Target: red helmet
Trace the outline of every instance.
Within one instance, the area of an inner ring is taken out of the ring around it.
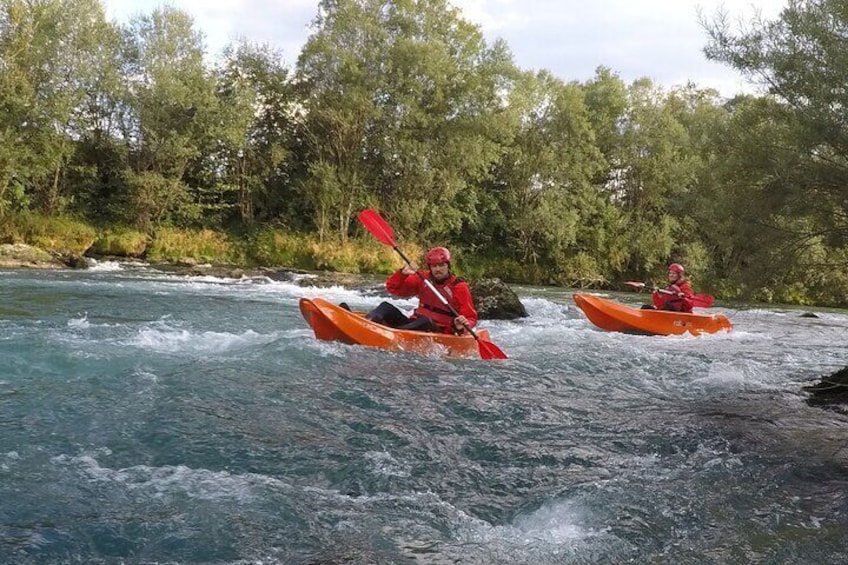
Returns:
[[[429,265],[443,263],[451,263],[451,258],[450,251],[444,247],[435,247],[428,251],[425,257],[426,264]]]
[[[684,273],[684,268],[681,264],[677,263],[673,263],[668,266],[668,270],[669,272],[673,272],[679,275],[683,275]]]

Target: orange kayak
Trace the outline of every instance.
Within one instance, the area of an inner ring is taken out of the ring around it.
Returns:
[[[479,357],[478,344],[471,335],[460,336],[394,329],[368,320],[359,312],[352,312],[320,298],[311,299],[301,298],[299,304],[301,313],[314,332],[317,339],[327,341],[337,341],[348,344],[382,348],[397,351],[409,351],[427,354],[440,352],[455,357]],[[475,328],[480,339],[490,341],[488,330]]]
[[[573,295],[575,303],[586,315],[591,322],[604,330],[646,335],[679,335],[688,332],[695,336],[705,332],[710,334],[722,331],[731,331],[732,325],[728,318],[722,314],[697,314],[635,308],[593,295],[579,293]]]

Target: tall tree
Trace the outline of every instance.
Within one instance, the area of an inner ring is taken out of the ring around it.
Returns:
[[[297,197],[284,183],[278,182],[280,168],[290,156],[290,145],[297,109],[294,89],[289,76],[289,69],[282,64],[280,53],[265,46],[240,43],[226,48],[223,60],[218,70],[218,89],[220,126],[214,171],[223,171],[217,180],[220,184],[231,188],[236,197],[239,217],[242,222],[250,224],[257,215],[267,220],[286,207],[286,201]]]
[[[66,166],[75,149],[74,140],[85,134],[91,127],[91,99],[94,86],[109,68],[104,63],[104,48],[116,31],[105,20],[102,7],[97,0],[3,0],[0,5],[0,104],[4,110],[0,113],[0,210],[9,200],[9,187],[18,187],[18,201],[31,200],[45,213],[61,212],[71,196],[63,193]]]
[[[204,67],[202,35],[194,29],[192,19],[186,13],[166,6],[134,19],[127,30],[127,66],[128,78],[127,103],[133,112],[126,116],[122,134],[131,151],[126,214],[140,226],[150,227],[169,221],[184,223],[197,220],[201,212],[201,195],[184,182],[184,177],[191,168],[202,167],[197,163],[211,154],[216,142],[217,103],[214,75]]]
[[[780,146],[767,161],[759,161],[765,168],[759,170],[760,185],[772,187],[768,195],[771,216],[763,216],[760,220],[776,233],[782,233],[787,248],[803,251],[786,256],[786,267],[817,266],[814,271],[828,272],[833,281],[844,279],[846,251],[848,247],[848,128],[845,118],[848,96],[844,83],[848,67],[848,12],[844,0],[790,0],[776,20],[753,19],[746,29],[732,30],[727,14],[720,14],[711,22],[704,22],[712,38],[705,51],[709,58],[728,64],[764,87],[778,103],[767,107],[761,123],[777,124],[772,129],[790,131],[792,135],[752,140],[759,146]],[[848,290],[843,281],[843,292]]]
[[[508,247],[516,252],[516,259],[526,263],[543,263],[550,273],[549,282],[563,282],[555,280],[560,276],[571,281],[598,275],[597,264],[592,273],[579,272],[572,258],[583,253],[586,257],[597,256],[599,250],[587,248],[588,241],[580,237],[589,218],[595,214],[594,207],[607,205],[592,197],[600,195],[592,180],[607,166],[597,147],[583,91],[577,84],[565,84],[544,71],[536,74],[526,72],[510,92],[508,107],[515,120],[516,134],[495,170],[505,224]]]
[[[648,275],[660,265],[664,266],[676,250],[675,218],[670,212],[670,204],[687,190],[694,178],[693,164],[687,150],[688,144],[687,133],[669,105],[667,93],[648,79],[639,79],[628,88],[628,109],[620,126],[621,135],[618,146],[614,148],[611,161],[617,164],[608,186],[612,196],[627,216],[630,247],[628,271],[638,275]]]
[[[330,229],[345,238],[355,209],[367,203],[380,203],[404,231],[417,232],[424,240],[456,233],[477,202],[474,185],[486,176],[502,149],[499,139],[505,123],[497,119],[502,109],[500,92],[515,71],[510,55],[502,42],[488,48],[478,28],[461,19],[458,12],[443,0],[324,0],[315,23],[316,31],[309,39],[298,62],[299,78],[309,86],[306,99],[308,156],[312,174],[306,186],[316,211],[316,224],[322,232]]]

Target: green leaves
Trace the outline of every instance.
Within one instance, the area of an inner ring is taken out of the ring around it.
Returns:
[[[752,239],[759,242],[754,257],[765,264],[760,277],[750,276],[754,283],[776,288],[794,286],[793,295],[797,296],[798,286],[789,284],[793,280],[810,289],[821,286],[813,281],[813,273],[828,273],[832,281],[841,280],[845,263],[822,257],[837,257],[848,241],[848,202],[845,198],[845,188],[848,184],[848,130],[845,126],[845,108],[848,101],[843,79],[848,71],[848,17],[844,2],[832,0],[791,1],[776,21],[753,20],[747,28],[736,32],[720,17],[708,25],[712,40],[706,50],[708,57],[728,64],[756,80],[774,96],[771,100],[741,100],[729,129],[731,145],[729,156],[737,166],[727,168],[727,184],[741,189],[743,205],[733,215],[743,231],[754,232]]]
[[[308,85],[306,135],[310,159],[323,161],[324,182],[309,184],[316,216],[345,238],[349,229],[351,213],[376,200],[393,212],[393,220],[401,231],[418,233],[422,239],[436,239],[458,231],[464,217],[473,212],[475,184],[486,177],[501,151],[497,122],[500,112],[497,87],[504,82],[503,73],[511,69],[500,46],[489,51],[478,29],[464,21],[444,2],[389,2],[369,0],[324,2],[315,34],[310,38],[298,62],[298,75]],[[317,185],[329,191],[343,186],[349,198],[332,200],[330,193],[321,198]],[[329,171],[336,177],[334,183],[325,182]],[[330,203],[334,214],[321,210]]]

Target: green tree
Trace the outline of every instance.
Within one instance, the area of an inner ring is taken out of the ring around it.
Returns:
[[[781,234],[781,248],[796,250],[781,261],[785,271],[826,273],[834,281],[843,281],[845,250],[848,246],[848,201],[845,197],[848,184],[848,130],[845,126],[845,109],[848,105],[848,92],[843,86],[848,67],[848,17],[843,0],[791,0],[776,20],[754,19],[746,29],[732,30],[726,13],[706,24],[712,38],[705,51],[709,58],[728,64],[765,88],[777,103],[760,108],[758,124],[770,124],[771,138],[755,140],[757,147],[779,147],[768,158],[753,163],[759,186],[768,187],[768,202],[760,200],[760,222],[772,232]],[[848,301],[848,287],[840,282],[843,302]],[[819,282],[809,280],[808,288],[822,288]]]
[[[222,171],[217,182],[235,194],[240,221],[251,224],[256,216],[270,220],[286,206],[286,201],[297,197],[280,181],[278,173],[281,167],[291,156],[290,146],[297,106],[288,70],[282,63],[280,53],[267,47],[241,43],[225,50],[223,61],[218,70],[218,87],[220,130],[213,171]]]
[[[586,248],[580,234],[587,235],[584,224],[594,212],[586,207],[598,191],[591,181],[607,166],[596,145],[583,90],[576,84],[565,84],[545,71],[536,74],[525,73],[510,94],[508,105],[516,127],[516,134],[499,163],[496,174],[505,226],[508,248],[514,250],[516,258],[525,263],[543,263],[553,279],[560,273],[570,279],[597,276],[597,264],[594,273],[579,273],[569,266],[574,255],[596,256],[597,249]]]
[[[678,120],[669,102],[667,93],[646,78],[633,82],[628,91],[628,109],[620,126],[621,137],[610,158],[615,165],[607,185],[613,199],[626,214],[630,247],[627,271],[640,276],[648,275],[667,262],[677,252],[676,245],[684,235],[675,229],[678,224],[671,203],[682,197],[693,184],[695,169],[688,147],[689,142],[686,130]]]
[[[166,222],[189,223],[200,219],[202,195],[183,179],[189,171],[204,168],[200,162],[210,154],[216,143],[218,112],[214,75],[203,65],[203,37],[193,29],[193,21],[186,13],[165,6],[151,14],[135,17],[126,31],[126,63],[127,80],[126,103],[130,111],[123,116],[122,136],[128,146],[130,170],[126,172],[128,189],[124,202],[124,212],[127,218],[141,227],[149,228]]]
[[[22,204],[30,200],[45,213],[61,212],[71,200],[65,181],[67,165],[76,148],[74,143],[91,128],[93,87],[105,72],[103,45],[115,31],[105,20],[102,7],[97,0],[3,0],[0,5],[0,104],[3,110],[0,114],[0,210],[9,202],[10,188],[17,190],[15,199]]]
[[[500,153],[507,123],[500,119],[502,109],[501,90],[515,72],[509,53],[502,42],[488,48],[478,28],[466,22],[444,1],[324,0],[315,30],[297,61],[299,77],[309,88],[305,97],[307,157],[311,172],[305,187],[315,210],[316,224],[322,233],[331,230],[346,238],[353,213],[365,204],[378,204],[386,210],[401,231],[418,234],[422,239],[441,239],[460,230],[463,220],[474,215],[478,201],[474,187],[487,176]]]

